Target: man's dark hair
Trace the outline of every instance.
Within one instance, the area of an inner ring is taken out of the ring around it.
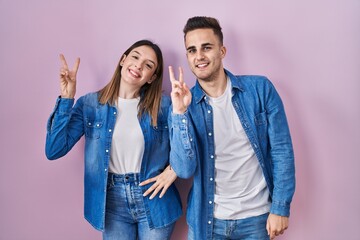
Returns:
[[[223,44],[223,36],[222,29],[217,19],[211,17],[199,16],[194,16],[196,17],[189,18],[183,30],[184,34],[184,40],[186,36],[186,34],[190,31],[192,31],[198,29],[212,29],[214,33],[219,39],[221,44]]]

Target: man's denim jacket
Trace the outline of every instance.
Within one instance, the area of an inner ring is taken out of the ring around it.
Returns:
[[[235,76],[225,69],[226,75],[230,77],[232,88],[232,103],[257,157],[271,195],[271,213],[289,217],[290,211],[290,205],[295,189],[295,172],[292,142],[282,101],[271,82],[267,78],[260,76]],[[193,177],[193,184],[188,198],[187,215],[188,224],[195,234],[195,239],[211,239],[214,207],[215,173],[214,163],[215,155],[213,118],[212,109],[204,92],[197,81],[195,86],[191,89],[192,95],[192,101],[185,114],[171,114],[168,121],[171,127],[170,136],[172,150],[170,163],[178,177],[185,178]]]
[[[56,104],[54,111],[49,118],[47,126],[46,147],[46,157],[51,160],[59,158],[67,154],[80,138],[85,134],[85,149],[84,156],[85,164],[84,189],[85,193],[84,198],[84,216],[97,230],[104,230],[104,221],[106,197],[108,169],[110,158],[110,153],[113,131],[116,119],[118,113],[116,108],[107,104],[103,105],[98,102],[98,97],[97,93],[91,93],[79,98],[73,108],[74,100],[58,98]],[[169,163],[170,149],[168,123],[167,123],[170,100],[168,97],[162,96],[161,109],[159,114],[157,127],[151,126],[149,114],[143,114],[139,120],[144,137],[145,143],[145,149],[142,161],[140,173],[140,181],[153,177],[161,173]],[[174,222],[181,216],[182,212],[181,201],[177,189],[173,183],[162,198],[156,197],[151,200],[147,197],[144,198],[144,202],[148,221],[150,228],[157,228],[162,227]],[[151,184],[142,187],[143,192],[147,191]]]

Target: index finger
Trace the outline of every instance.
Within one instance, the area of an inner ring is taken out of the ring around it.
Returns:
[[[179,67],[179,81],[182,85],[184,83],[183,76],[183,71],[182,67]]]
[[[73,71],[77,73],[79,66],[80,62],[80,58],[77,58],[74,65],[73,70]]]
[[[60,60],[64,68],[68,69],[68,66],[65,58],[63,54],[60,54]]]
[[[144,181],[143,180],[140,184],[139,182],[139,186],[143,186],[148,184],[152,182],[155,182],[156,180],[156,178],[151,178],[149,179],[148,179]]]
[[[172,66],[169,66],[169,75],[171,83],[174,83],[172,82],[176,81],[174,73]]]

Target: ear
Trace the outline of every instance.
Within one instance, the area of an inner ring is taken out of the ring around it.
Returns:
[[[147,83],[150,84],[157,78],[157,76],[155,73]]]
[[[224,58],[226,54],[226,50],[227,51],[225,46],[222,46],[220,50],[221,56],[221,58]]]
[[[120,66],[123,66],[124,62],[126,58],[126,57],[125,53],[121,58],[120,62]]]

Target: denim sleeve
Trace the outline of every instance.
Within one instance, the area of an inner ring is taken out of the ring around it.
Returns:
[[[80,139],[84,132],[83,127],[82,102],[80,98],[77,102],[74,108],[72,107],[74,103],[74,99],[66,99],[59,97],[56,102],[54,110],[50,116],[47,123],[47,131],[45,149],[45,153],[48,159],[51,160],[57,159],[63,156],[68,153],[79,139]]]
[[[188,111],[183,114],[173,114],[170,108],[171,115],[169,114],[170,138],[171,151],[170,152],[170,162],[171,166],[174,170],[178,177],[183,178],[190,178],[193,174],[195,170],[196,166],[195,151],[195,147],[193,139],[191,132],[193,132],[193,128],[190,120]]]
[[[266,109],[268,121],[268,132],[270,148],[270,154],[272,162],[272,171],[274,188],[272,195],[272,200],[271,213],[283,216],[290,216],[290,206],[295,189],[295,172],[294,155],[291,137],[289,128],[283,104],[280,97],[273,86],[269,81],[268,89],[268,93],[266,105]]]

